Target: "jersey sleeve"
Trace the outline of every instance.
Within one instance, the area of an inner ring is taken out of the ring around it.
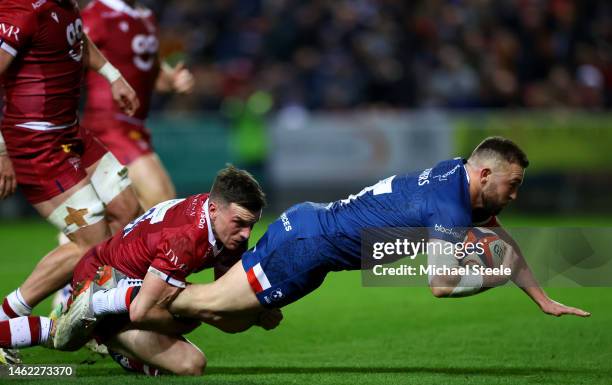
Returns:
[[[37,22],[37,15],[29,2],[19,2],[10,0],[0,1],[0,48],[14,57],[29,44],[36,30]]]
[[[106,38],[106,33],[107,29],[105,25],[104,21],[100,15],[99,11],[96,10],[93,3],[87,7],[81,12],[81,16],[83,20],[84,30],[90,41],[92,41],[96,46],[100,47],[104,45]]]
[[[155,274],[170,285],[182,288],[186,287],[185,278],[194,270],[194,262],[196,254],[196,244],[188,233],[174,232],[170,234],[164,234],[157,247],[156,254],[147,272]]]

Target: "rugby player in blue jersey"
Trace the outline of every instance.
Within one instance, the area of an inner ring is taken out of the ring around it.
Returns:
[[[481,142],[466,161],[459,158],[440,162],[432,168],[409,174],[389,177],[347,199],[327,204],[306,202],[293,206],[272,223],[254,248],[244,253],[241,260],[216,281],[206,284],[193,284],[181,289],[162,281],[143,284],[133,304],[153,293],[149,288],[155,286],[155,293],[163,298],[176,298],[163,309],[178,316],[197,319],[229,332],[245,330],[254,323],[271,328],[277,325],[283,316],[278,312],[265,310],[280,308],[301,298],[319,287],[329,272],[361,269],[362,230],[374,228],[402,228],[402,237],[420,239],[423,235],[420,230],[427,228],[429,242],[453,245],[463,241],[463,232],[453,230],[475,226],[495,226],[499,235],[512,245],[512,250],[504,256],[503,265],[511,267],[512,275],[435,275],[428,280],[435,297],[454,297],[472,295],[512,280],[546,313],[557,316],[568,314],[585,317],[591,315],[586,311],[561,304],[549,298],[538,284],[521,254],[519,247],[499,225],[495,216],[516,197],[529,162],[523,151],[512,141],[499,137],[490,137]],[[429,265],[458,265],[456,258],[432,253],[427,256]],[[87,305],[86,299],[74,302]]]
[[[223,324],[222,320],[249,311],[256,312],[266,308],[282,307],[301,298],[320,286],[328,272],[361,269],[361,233],[363,229],[399,227],[415,229],[415,239],[419,236],[417,228],[429,228],[429,242],[453,243],[462,242],[452,230],[476,225],[496,227],[495,231],[515,249],[506,255],[503,265],[511,267],[512,276],[478,275],[445,275],[430,277],[431,291],[437,297],[451,297],[477,294],[487,288],[498,286],[511,279],[546,313],[557,316],[568,314],[588,317],[588,312],[561,304],[549,298],[539,285],[525,261],[518,246],[502,228],[496,218],[503,208],[516,198],[529,162],[524,152],[512,141],[499,137],[490,137],[479,144],[467,160],[458,158],[441,162],[432,168],[406,175],[387,178],[349,198],[329,204],[303,203],[293,206],[272,223],[254,248],[243,254],[242,260],[231,268],[223,277],[213,283],[190,285],[174,300],[169,309],[172,313],[197,318],[210,323]],[[457,263],[452,256],[428,255],[429,264],[437,265]]]

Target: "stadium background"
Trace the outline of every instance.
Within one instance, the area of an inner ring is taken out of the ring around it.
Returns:
[[[216,171],[227,162],[249,169],[261,180],[272,203],[254,238],[281,210],[300,200],[326,201],[342,198],[388,175],[424,168],[446,157],[465,156],[485,135],[500,134],[516,140],[526,150],[532,162],[517,201],[502,217],[503,222],[515,226],[611,226],[612,207],[609,203],[612,171],[612,5],[605,1],[534,0],[466,1],[374,1],[216,0],[144,1],[157,13],[162,31],[160,52],[171,63],[186,62],[196,76],[196,90],[191,96],[156,95],[149,123],[156,148],[182,196],[208,189]],[[500,288],[475,297],[458,300],[435,300],[425,288],[362,288],[358,272],[332,275],[321,290],[287,309],[284,324],[274,332],[253,330],[241,335],[225,335],[205,326],[190,336],[209,356],[208,383],[487,383],[607,383],[612,377],[610,288],[547,288],[553,298],[594,312],[590,320],[544,317],[517,288]],[[7,292],[19,283],[55,241],[55,231],[39,219],[18,194],[0,204],[0,288]],[[145,382],[127,376],[109,360],[85,353],[59,353],[36,349],[23,352],[28,363],[78,363],[79,383]],[[207,281],[211,275],[201,274],[194,280]],[[36,310],[46,313],[47,302]]]

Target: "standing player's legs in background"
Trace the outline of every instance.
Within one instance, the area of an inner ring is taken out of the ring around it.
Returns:
[[[70,279],[74,267],[82,255],[86,250],[107,238],[112,232],[122,227],[141,212],[138,202],[129,182],[125,168],[92,137],[78,127],[70,127],[67,133],[61,134],[67,141],[50,139],[49,149],[41,154],[42,160],[25,153],[22,158],[18,149],[10,152],[18,180],[26,196],[41,215],[52,223],[74,242],[62,245],[53,250],[42,259],[21,287],[12,292],[4,299],[0,313],[0,320],[31,314],[31,309],[51,293],[66,284]],[[60,165],[54,167],[49,164]]]
[[[144,122],[138,119],[122,115],[116,116],[112,119],[104,118],[94,115],[86,115],[84,123],[91,131],[109,150],[123,164],[127,166],[132,184],[142,207],[146,210],[161,202],[175,198],[175,188],[167,172],[153,148],[149,130],[144,126]]]
[[[174,186],[167,172],[157,154],[150,153],[140,156],[128,165],[129,175],[139,200],[145,210],[161,202],[175,198],[176,194]]]

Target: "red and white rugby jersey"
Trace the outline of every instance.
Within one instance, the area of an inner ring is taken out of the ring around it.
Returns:
[[[94,0],[82,12],[86,33],[106,57],[122,74],[136,92],[140,102],[140,106],[133,117],[127,117],[113,101],[110,86],[106,79],[97,73],[89,70],[86,75],[87,93],[87,102],[85,108],[85,115],[102,114],[106,117],[112,117],[140,123],[146,119],[149,110],[151,98],[159,71],[159,64],[158,53],[159,47],[157,22],[151,10],[140,6],[134,8],[119,0]]]
[[[2,85],[5,89],[3,127],[14,126],[36,130],[48,130],[67,127],[76,122],[83,67],[83,25],[77,4],[72,0],[1,0],[0,5],[0,48],[15,58],[2,77]]]
[[[234,252],[225,251],[222,246],[217,244],[211,226],[208,211],[208,194],[199,194],[183,199],[176,199],[160,203],[126,226],[124,230],[96,247],[96,254],[101,264],[113,266],[130,277],[143,279],[147,272],[154,273],[171,285],[185,287],[185,278],[190,274],[215,265],[230,256],[237,258],[245,249],[247,245]]]

